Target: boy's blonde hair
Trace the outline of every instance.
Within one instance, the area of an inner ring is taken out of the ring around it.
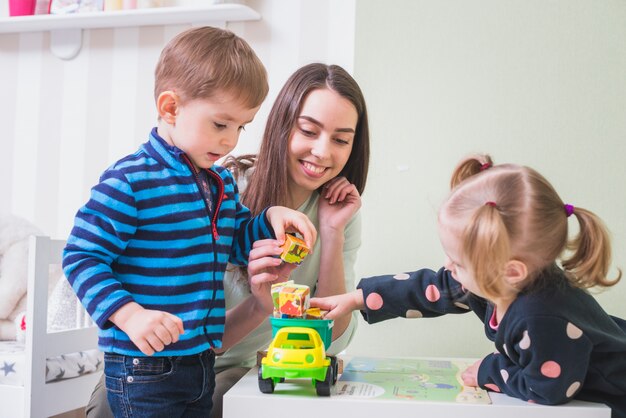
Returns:
[[[163,91],[174,91],[180,98],[183,103],[196,99],[208,99],[218,92],[231,94],[251,109],[261,105],[269,90],[266,69],[247,42],[230,31],[212,27],[199,27],[182,32],[171,40],[162,51],[155,71],[155,101]]]
[[[531,284],[541,271],[552,266],[559,258],[568,278],[574,286],[585,288],[596,286],[612,286],[621,279],[621,270],[614,280],[607,279],[611,258],[611,245],[608,231],[602,221],[592,212],[577,206],[572,212],[580,224],[578,236],[568,240],[568,214],[564,203],[550,183],[538,172],[528,167],[509,164],[494,165],[489,155],[481,155],[463,160],[454,171],[451,182],[452,192],[441,209],[448,219],[459,219],[464,226],[462,232],[462,251],[481,291],[486,297],[505,296],[508,285],[503,279],[506,262],[514,259],[524,262],[528,269],[528,277],[521,287]],[[572,253],[563,259],[566,249]]]

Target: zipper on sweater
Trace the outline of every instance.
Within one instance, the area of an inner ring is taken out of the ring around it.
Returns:
[[[211,170],[206,169],[207,173],[217,182],[218,188],[218,197],[216,205],[212,222],[213,234],[214,240],[219,240],[219,235],[217,229],[217,216],[224,198],[224,185],[223,181],[219,175]]]
[[[217,229],[217,219],[219,210],[224,197],[224,185],[222,180],[217,173],[215,173],[209,169],[206,169],[207,173],[217,182],[218,188],[218,192],[217,203],[212,217],[207,207],[207,212],[211,221],[212,233],[213,239],[216,241],[220,238]],[[193,173],[196,183],[200,188],[200,181],[199,177],[198,172],[193,164],[185,154],[181,154]],[[206,208],[206,201],[205,206]]]

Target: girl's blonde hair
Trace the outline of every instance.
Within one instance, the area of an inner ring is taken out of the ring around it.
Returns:
[[[528,278],[521,286],[530,285],[541,271],[560,261],[567,277],[574,286],[585,288],[597,286],[609,287],[615,284],[621,279],[621,272],[618,268],[618,276],[612,280],[607,278],[611,260],[611,246],[609,234],[603,222],[591,211],[578,207],[572,210],[580,226],[579,234],[568,240],[568,217],[571,213],[572,207],[567,211],[564,203],[550,183],[538,172],[528,167],[509,164],[494,165],[490,155],[480,155],[465,159],[456,167],[451,180],[452,192],[442,208],[448,219],[467,220],[462,231],[462,251],[476,279],[477,285],[486,297],[503,296],[508,285],[503,279],[506,262],[514,259],[524,262],[528,269]],[[566,250],[572,253],[567,257]]]

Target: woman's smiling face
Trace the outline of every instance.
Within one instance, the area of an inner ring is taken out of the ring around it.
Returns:
[[[326,88],[313,90],[306,97],[291,133],[289,144],[288,171],[289,175],[289,185],[291,193],[304,192],[310,193],[338,175],[343,169],[350,156],[352,150],[358,118],[357,110],[352,103],[332,90]]]

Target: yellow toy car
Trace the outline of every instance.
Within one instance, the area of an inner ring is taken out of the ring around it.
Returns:
[[[258,374],[259,389],[264,393],[273,393],[276,383],[282,382],[286,379],[297,378],[311,378],[318,396],[329,396],[332,385],[336,382],[337,365],[335,357],[327,357],[325,351],[325,344],[318,332],[313,328],[297,326],[286,326],[276,330],[274,338],[268,349],[267,355],[262,359]],[[312,320],[307,322],[321,322],[321,320]]]

